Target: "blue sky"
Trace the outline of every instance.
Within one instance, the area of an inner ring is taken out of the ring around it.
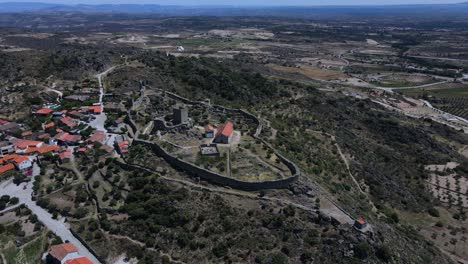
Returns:
[[[318,5],[376,5],[409,4],[419,4],[442,3],[456,3],[463,2],[463,0],[330,0],[326,1],[322,0],[249,0],[66,0],[68,1],[53,0],[0,0],[0,2],[46,2],[50,3],[73,4],[83,3],[84,4],[122,4],[126,3],[139,4],[150,4],[173,5],[229,5],[240,6],[265,5],[269,6],[276,5],[311,5],[309,6]]]

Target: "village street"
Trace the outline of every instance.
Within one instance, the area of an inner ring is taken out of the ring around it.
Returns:
[[[33,192],[32,188],[35,176],[39,175],[40,171],[39,166],[35,163],[33,167],[33,174],[31,182],[26,184],[26,189],[22,189],[25,185],[24,183],[17,185],[12,182],[12,180],[7,181],[0,184],[0,196],[4,195],[8,195],[12,197],[17,197],[19,200],[19,204],[25,204],[38,218],[45,226],[64,241],[68,241],[74,244],[78,249],[80,254],[86,256],[94,263],[100,263],[92,253],[77,239],[73,236],[69,229],[68,224],[64,223],[63,218],[58,220],[53,219],[52,215],[44,209],[37,205],[35,201],[32,201],[31,197]]]
[[[107,119],[107,114],[106,116],[103,102],[103,98],[105,93],[105,89],[104,84],[102,80],[103,77],[114,69],[115,69],[115,66],[113,66],[103,72],[96,75],[98,79],[99,87],[100,90],[99,101],[98,103],[102,106],[102,111],[99,115],[95,115],[95,119],[90,122],[89,125],[99,131],[106,131],[105,127],[105,123]],[[114,147],[114,145],[117,134],[106,132],[107,138],[105,143],[107,146]]]

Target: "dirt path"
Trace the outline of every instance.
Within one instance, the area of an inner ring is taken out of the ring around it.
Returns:
[[[114,237],[114,238],[123,239],[127,240],[144,248],[144,249],[152,251],[158,253],[160,256],[169,258],[170,262],[171,263],[186,264],[185,262],[174,260],[171,255],[162,252],[156,249],[151,247],[151,248],[146,246],[144,242],[138,241],[127,236],[117,235],[111,234],[107,234],[107,236]]]
[[[8,264],[4,255],[2,254],[4,253],[0,253],[0,256],[2,260],[2,264]]]
[[[347,169],[348,174],[360,193],[366,195],[364,196],[368,197],[368,193],[362,190],[362,189],[359,183],[351,172],[351,171],[348,159],[346,157],[343,153],[341,148],[337,142],[336,141],[336,137],[333,135],[325,132],[319,131],[314,131],[310,130],[309,132],[316,133],[330,137],[334,143],[334,145],[336,148],[338,152],[340,157],[344,163]],[[368,199],[373,211],[376,212],[378,211],[374,204],[373,203],[370,199]]]

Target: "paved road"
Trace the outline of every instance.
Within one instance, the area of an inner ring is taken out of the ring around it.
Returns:
[[[414,58],[429,59],[434,60],[451,61],[464,62],[468,62],[468,60],[466,59],[447,58],[439,57],[423,56],[419,56],[407,55],[406,57]]]
[[[92,262],[96,264],[101,264],[90,251],[78,240],[71,233],[67,224],[62,221],[64,220],[57,220],[53,219],[52,215],[42,208],[37,205],[31,198],[32,192],[33,192],[32,188],[34,180],[34,176],[31,182],[28,183],[26,189],[23,188],[25,184],[20,184],[18,187],[15,183],[14,185],[11,180],[4,182],[0,184],[0,195],[9,195],[12,197],[17,197],[19,200],[19,204],[25,204],[33,213],[37,215],[38,219],[50,230],[58,236],[64,241],[67,240],[74,244],[78,249],[80,254],[89,258]],[[36,164],[34,164],[33,175],[39,175],[40,169]]]
[[[421,85],[416,86],[404,87],[378,87],[380,86],[368,87],[371,88],[378,89],[387,91],[392,92],[395,90],[413,89],[424,88],[436,85],[444,84],[450,82],[448,81],[441,81],[439,82],[433,83]]]

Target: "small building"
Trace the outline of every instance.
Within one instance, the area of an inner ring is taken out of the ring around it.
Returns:
[[[32,166],[32,162],[27,156],[23,156],[15,154],[11,154],[13,155],[7,155],[0,159],[0,165],[2,165],[13,164],[18,170],[23,171],[30,169]]]
[[[44,116],[48,115],[53,112],[53,109],[49,108],[43,108],[39,109],[34,113],[38,115],[42,115]]]
[[[48,133],[42,133],[38,135],[37,138],[39,140],[43,140],[48,139],[52,136]]]
[[[48,122],[50,123],[43,124],[43,129],[45,130],[52,129],[55,125],[55,123],[53,122]]]
[[[117,147],[117,151],[118,151],[120,155],[124,156],[128,154],[129,150],[129,142],[127,140],[123,140],[125,141],[116,142]]]
[[[105,152],[105,155],[113,155],[115,150],[113,147],[106,145],[101,145],[99,149]]]
[[[463,78],[462,76],[463,81],[468,81],[468,74],[463,74]]]
[[[100,114],[103,110],[103,107],[100,105],[92,105],[94,106],[89,106],[88,109],[89,112],[96,115]]]
[[[59,156],[61,163],[66,163],[71,161],[72,156],[72,152],[69,150],[65,150],[67,151],[62,151],[64,152],[59,153]]]
[[[108,110],[106,111],[112,111],[110,112],[117,113],[124,112],[124,111],[120,103],[114,102],[108,102],[104,104],[104,109]]]
[[[200,154],[203,156],[217,156],[219,155],[219,151],[216,144],[202,144],[200,147]]]
[[[46,262],[52,264],[65,264],[69,260],[75,259],[79,257],[78,249],[73,244],[69,243],[65,243],[57,245],[51,246],[46,257]]]
[[[229,121],[227,121],[227,122],[218,128],[216,135],[213,142],[215,143],[222,144],[229,144],[229,142],[234,130],[233,129],[233,123]]]
[[[63,99],[70,101],[76,101],[83,102],[89,100],[90,96],[88,95],[70,95],[68,96],[67,96]]]
[[[80,135],[73,135],[66,132],[62,132],[55,135],[54,139],[63,144],[70,145],[76,145],[80,140],[81,142],[82,136]]]
[[[3,156],[11,154],[15,153],[15,148],[13,144],[8,141],[4,141],[0,142],[0,157],[5,157]]]
[[[206,125],[204,128],[204,137],[207,138],[214,138],[215,132],[214,127],[210,125]]]
[[[176,48],[178,52],[184,52],[185,50],[186,49],[182,46],[177,46]]]
[[[12,143],[15,148],[15,152],[18,153],[24,153],[28,148],[33,147],[37,147],[35,148],[41,147],[44,143],[40,141],[27,140],[21,139],[14,139],[12,142]]]
[[[367,227],[367,223],[365,219],[361,218],[359,218],[355,220],[354,225],[357,229],[363,229]]]
[[[21,133],[21,138],[26,139],[31,139],[33,135],[32,131],[25,131]]]
[[[88,138],[87,142],[91,143],[95,143],[98,142],[102,144],[104,144],[106,140],[106,133],[103,131],[96,131]]]
[[[80,120],[84,118],[86,115],[76,110],[73,110],[68,113],[68,114],[70,117],[80,119]]]
[[[184,124],[188,124],[189,120],[188,115],[188,108],[185,106],[177,106],[173,108],[173,115],[174,125]]]
[[[42,155],[46,153],[52,152],[56,152],[59,150],[59,146],[55,145],[47,145],[45,144],[40,147],[31,147],[27,149],[24,153],[27,154],[31,154]]]
[[[76,126],[77,126],[77,122],[73,119],[71,117],[67,116],[68,117],[64,117],[60,119],[60,122],[66,125],[67,127],[72,128]]]
[[[86,257],[81,257],[77,258],[71,259],[65,261],[65,264],[93,264],[91,260],[90,260]]]

